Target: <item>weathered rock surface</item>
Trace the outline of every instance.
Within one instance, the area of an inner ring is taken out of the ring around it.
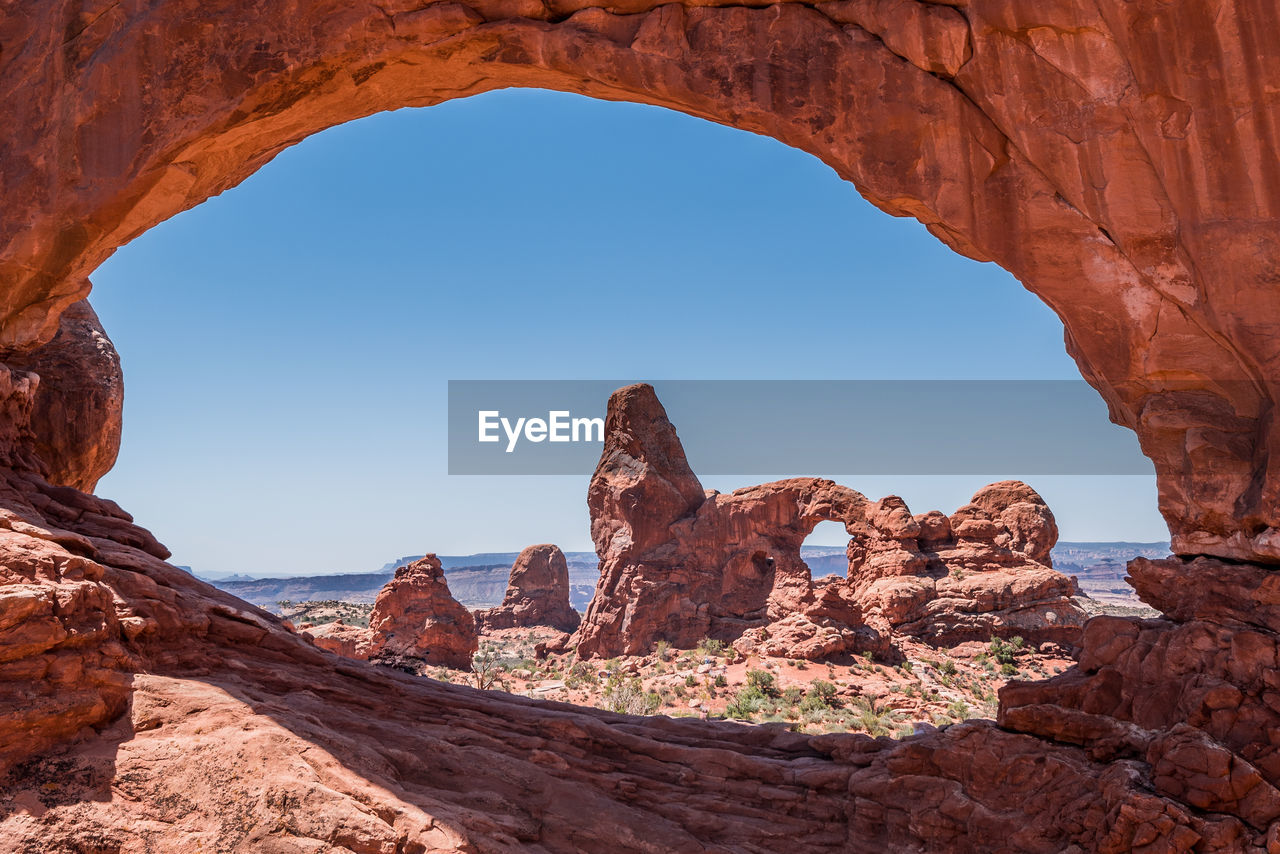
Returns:
[[[51,341],[32,352],[11,360],[9,365],[39,375],[30,421],[33,450],[48,467],[47,478],[52,483],[91,493],[100,478],[112,468],[120,447],[123,399],[123,381],[119,356],[88,301],[80,301],[70,306],[61,316],[57,333]]]
[[[535,626],[550,626],[564,632],[573,632],[580,624],[580,616],[570,605],[569,573],[565,556],[558,546],[550,544],[528,546],[519,554],[512,567],[507,590],[501,606],[475,611],[478,631]]]
[[[1058,536],[1053,516],[1039,495],[1024,483],[1007,481],[989,485],[949,518],[935,511],[916,518],[896,495],[875,502],[828,479],[796,478],[738,490],[731,494],[703,493],[663,407],[648,384],[619,389],[609,400],[603,452],[588,492],[593,534],[601,561],[601,578],[577,639],[578,654],[589,657],[647,653],[659,639],[688,648],[706,636],[787,657],[820,658],[856,650],[887,651],[894,635],[907,634],[943,645],[1002,636],[1069,644],[1078,638],[1085,615],[1072,601],[1074,582],[1051,569],[1049,553]],[[841,521],[851,535],[848,578],[814,581],[799,553],[804,540],[820,521]]]
[[[379,592],[370,615],[371,645],[370,658],[418,660],[426,664],[470,671],[472,656],[479,647],[474,615],[451,596],[440,561],[434,553],[397,569],[394,578]]]
[[[379,647],[376,643],[374,633],[370,628],[345,624],[341,619],[318,626],[302,628],[303,633],[312,638],[319,648],[350,658],[361,660],[367,660],[379,651]]]
[[[985,487],[948,518],[937,511],[913,517],[898,497],[885,498],[849,545],[848,591],[838,591],[856,601],[867,623],[882,632],[907,634],[947,647],[970,640],[1020,636],[1033,643],[1053,642],[1069,646],[1078,640],[1087,615],[1071,598],[1078,593],[1074,580],[1051,569],[1050,551],[1057,540],[1056,520],[1043,500],[1033,489],[1020,481],[1002,481]]]
[[[966,724],[896,744],[845,737],[810,738],[689,721],[641,721],[443,687],[324,654],[271,619],[163,564],[164,549],[114,505],[46,482],[30,428],[38,381],[19,367],[0,370],[0,609],[0,763],[8,766],[47,748],[62,752],[14,766],[0,811],[0,847],[17,851],[233,850],[718,851],[950,850],[1219,851],[1276,850],[1271,712],[1270,571],[1256,565],[1280,560],[1279,343],[1274,261],[1280,252],[1280,54],[1273,50],[1280,12],[1272,0],[1219,3],[851,0],[753,5],[557,2],[153,2],[35,0],[0,10],[0,98],[7,131],[0,143],[0,357],[12,366],[57,332],[63,309],[87,295],[87,275],[129,238],[233,185],[308,133],[380,110],[433,103],[508,86],[536,86],[657,104],[773,137],[818,156],[886,212],[914,216],[957,252],[1003,265],[1063,318],[1069,352],[1154,462],[1175,553],[1235,560],[1136,568],[1135,581],[1163,576],[1171,619],[1091,621],[1080,667],[1043,685],[1006,688],[1002,725]],[[62,446],[68,460],[94,452]],[[608,820],[582,825],[583,810]]]
[[[1270,48],[1280,17],[1273,0],[1203,3],[982,0],[942,4],[902,0],[670,4],[633,0],[605,7],[593,0],[333,3],[311,0],[271,7],[243,0],[214,8],[193,0],[118,5],[39,0],[0,16],[0,44],[6,45],[0,103],[12,132],[0,146],[6,206],[0,236],[0,353],[29,350],[55,333],[61,311],[88,293],[87,277],[111,252],[144,230],[243,180],[278,152],[316,131],[382,110],[432,103],[510,86],[532,86],[661,105],[782,140],[821,158],[881,209],[915,217],[954,250],[1005,267],[1063,318],[1068,349],[1118,422],[1136,431],[1160,478],[1160,504],[1180,553],[1280,562],[1280,477],[1274,467],[1280,313],[1274,298],[1274,258],[1280,251],[1279,57]]]
[[[0,649],[0,850],[62,854],[98,851],[304,852],[308,851],[571,852],[605,850],[639,854],[688,851],[841,852],[866,849],[986,852],[995,838],[1011,851],[1245,850],[1268,841],[1257,825],[1271,812],[1270,778],[1262,779],[1197,733],[1172,728],[1151,755],[1100,761],[1086,748],[972,722],[896,741],[852,735],[804,736],[773,727],[687,719],[637,718],[450,685],[327,654],[268,614],[238,602],[162,561],[149,537],[118,515],[113,526],[88,517],[112,504],[6,470],[0,481],[5,626]],[[1217,767],[1226,760],[1225,782],[1198,769]],[[1229,810],[1204,812],[1198,803]]]

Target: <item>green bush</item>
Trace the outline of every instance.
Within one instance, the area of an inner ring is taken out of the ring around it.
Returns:
[[[837,689],[835,685],[824,680],[815,680],[810,686],[808,691],[802,701],[800,709],[804,712],[826,710],[831,709],[838,705],[837,694]]]
[[[746,676],[748,686],[755,689],[763,696],[769,697],[776,696],[777,692],[775,675],[765,670],[755,669],[747,672]]]
[[[725,656],[727,651],[725,645],[722,641],[710,638],[704,638],[698,645],[697,650],[705,656],[716,657]]]
[[[657,693],[645,691],[639,679],[632,679],[621,683],[615,687],[606,690],[605,708],[614,712],[637,715],[651,715],[658,709],[661,703],[661,698]]]
[[[726,713],[729,717],[750,719],[764,708],[768,698],[756,686],[750,686],[737,692],[726,708]]]

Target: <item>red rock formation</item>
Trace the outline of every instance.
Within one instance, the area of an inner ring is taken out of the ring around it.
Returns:
[[[1071,600],[1078,592],[1073,580],[1051,569],[1050,551],[1058,538],[1054,515],[1035,491],[1020,481],[1002,481],[983,488],[949,518],[935,511],[912,518],[899,497],[886,498],[850,543],[849,595],[858,605],[866,621],[884,634],[908,634],[936,644],[949,646],[966,641],[1019,636],[1033,643],[1053,642],[1069,645],[1077,641],[1087,615]]]
[[[676,433],[651,386],[641,384],[622,389],[611,395],[606,419],[604,449],[587,494],[594,538],[602,575],[579,632],[577,652],[586,657],[647,653],[659,639],[687,648],[706,637],[732,641],[745,630],[796,611],[812,596],[811,576],[798,551],[805,537],[824,519],[857,518],[866,498],[831,481],[803,478],[739,490],[730,495],[704,492],[687,462]]]
[[[7,45],[0,102],[12,132],[0,149],[6,204],[0,235],[0,352],[28,350],[54,334],[61,310],[87,293],[87,277],[118,246],[150,227],[241,181],[285,147],[318,130],[385,109],[428,104],[510,86],[533,86],[657,104],[779,139],[816,155],[887,212],[915,217],[957,252],[1004,266],[1063,318],[1069,350],[1119,423],[1136,430],[1160,477],[1160,504],[1182,553],[1280,561],[1280,478],[1270,466],[1280,346],[1271,261],[1279,250],[1280,180],[1274,92],[1280,91],[1280,62],[1267,47],[1280,22],[1273,2],[1193,3],[972,0],[961,4],[890,0],[675,5],[633,0],[606,9],[589,0],[436,2],[301,2],[267,8],[244,0],[213,8],[192,0],[123,5],[37,0],[0,17],[0,44]]]
[[[1048,555],[1058,535],[1053,516],[1038,494],[1018,481],[988,485],[949,519],[936,513],[915,519],[900,498],[891,496],[873,504],[853,490],[825,480],[797,478],[704,497],[666,413],[649,385],[622,388],[610,398],[601,458],[587,497],[602,575],[578,636],[577,651],[584,657],[647,653],[659,639],[687,648],[707,636],[788,657],[819,658],[859,649],[887,651],[893,634],[910,634],[940,645],[1018,635],[1033,643],[1075,641],[1085,615],[1072,601],[1073,581],[1050,568]],[[848,578],[814,581],[799,552],[804,539],[821,520],[841,520],[852,535]]]
[[[30,353],[10,361],[10,365],[39,375],[30,422],[34,452],[48,467],[49,482],[89,492],[116,461],[120,443],[123,399],[123,384],[119,356],[87,300],[72,304],[61,316],[58,332],[50,342]]]
[[[20,369],[0,371],[0,763],[13,768],[0,813],[0,846],[8,850],[599,850],[799,850],[1242,851],[1280,848],[1271,790],[1272,647],[1270,571],[1255,565],[1280,560],[1280,469],[1276,465],[1280,306],[1274,292],[1280,206],[1278,7],[1267,0],[1222,3],[860,0],[752,5],[558,2],[138,2],[35,0],[0,10],[0,104],[7,121],[0,147],[0,356],[12,366],[57,332],[62,310],[88,293],[87,276],[122,243],[235,183],[311,132],[384,109],[427,104],[515,84],[654,103],[773,137],[819,156],[886,212],[914,216],[956,251],[1003,265],[1063,318],[1069,352],[1154,462],[1176,554],[1230,558],[1135,566],[1134,580],[1172,613],[1166,621],[1092,620],[1079,669],[1039,686],[1006,688],[1001,730],[978,722],[892,744],[851,737],[812,738],[691,721],[637,721],[445,687],[333,658],[270,619],[162,563],[163,548],[113,505],[46,482],[29,430],[37,381]],[[93,442],[61,450],[66,472],[95,472]],[[55,745],[61,754],[12,764]],[[608,819],[583,826],[583,810]]]
[[[304,627],[303,632],[314,640],[317,647],[345,657],[360,660],[366,660],[380,651],[371,629],[363,627],[347,625],[341,619],[318,626],[312,627]]]
[[[440,561],[434,553],[397,569],[394,578],[378,593],[370,617],[370,629],[373,634],[371,658],[390,661],[415,660],[431,665],[470,670],[472,656],[479,649],[475,621],[470,611],[452,598]]]
[[[570,605],[568,566],[563,552],[552,543],[526,547],[518,556],[512,567],[507,590],[501,606],[474,612],[479,632],[517,627],[550,626],[564,632],[572,632],[579,626],[580,616]]]

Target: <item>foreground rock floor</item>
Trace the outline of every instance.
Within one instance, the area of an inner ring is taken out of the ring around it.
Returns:
[[[330,685],[287,684],[237,656],[224,668],[196,678],[136,676],[128,715],[72,749],[19,765],[1,801],[0,839],[9,851],[483,852],[488,851],[757,852],[895,850],[991,850],[990,839],[1006,839],[1003,850],[1132,850],[1138,825],[1192,825],[1190,815],[1142,790],[1139,774],[1116,769],[1103,775],[1076,749],[1047,747],[1031,737],[1002,732],[989,723],[970,723],[902,742],[849,735],[797,736],[782,729],[688,720],[630,718],[421,682],[359,666],[324,678]]]
[[[555,852],[1212,851],[1277,850],[1280,758],[1267,736],[1280,721],[1271,684],[1280,640],[1273,575],[1260,568],[1207,561],[1134,563],[1138,592],[1174,619],[1094,619],[1086,629],[1080,666],[1042,683],[1012,683],[1001,692],[1000,721],[963,723],[900,741],[847,734],[801,735],[781,727],[629,716],[443,684],[324,652],[275,617],[222,593],[163,561],[168,551],[114,503],[47,482],[35,467],[0,469],[0,771],[0,851],[113,854],[140,852]],[[1164,592],[1182,575],[1195,575],[1199,596],[1172,600]],[[0,401],[19,409],[31,389],[18,381]]]

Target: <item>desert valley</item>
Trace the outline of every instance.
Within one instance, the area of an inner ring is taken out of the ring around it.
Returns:
[[[443,560],[435,555],[404,558],[377,573],[221,582],[220,587],[275,612],[325,650],[433,679],[631,714],[713,717],[782,725],[799,732],[856,732],[899,738],[976,717],[995,718],[999,689],[1011,680],[1049,677],[1070,667],[1085,618],[1107,613],[1153,615],[1115,573],[1130,558],[1168,554],[1162,544],[1074,544],[1057,549],[1085,579],[1065,576],[1053,569],[1057,532],[1052,513],[1034,491],[1018,482],[994,483],[949,517],[936,511],[914,516],[896,496],[873,502],[830,481],[782,481],[721,496],[703,493],[661,405],[648,385],[620,390],[611,401],[604,454],[591,486],[592,529],[601,533],[600,554],[566,554],[552,544],[532,545],[517,555],[485,554]],[[815,573],[799,544],[821,518],[842,520],[852,538],[847,548],[807,547],[812,564],[830,568],[837,551],[846,572]],[[646,507],[671,507],[670,528],[618,511],[627,494],[645,496]],[[654,586],[671,591],[653,601],[628,601],[633,591],[652,598]],[[680,527],[692,512],[697,535]],[[652,558],[675,547],[676,557]]]

